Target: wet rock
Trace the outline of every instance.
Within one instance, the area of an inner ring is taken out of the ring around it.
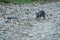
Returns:
[[[25,32],[21,33],[23,36],[29,36],[29,33]]]
[[[53,16],[53,14],[50,14],[50,16]]]
[[[30,13],[26,12],[24,13],[28,15]]]
[[[7,17],[7,19],[17,19],[17,17]]]
[[[5,20],[7,21],[3,21],[6,23],[10,23],[9,20]]]

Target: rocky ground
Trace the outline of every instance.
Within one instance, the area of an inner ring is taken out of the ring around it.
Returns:
[[[60,2],[54,2],[56,3],[52,3],[44,4],[42,5],[38,3],[36,4],[31,4],[17,5],[8,5],[4,6],[0,5],[0,40],[60,40]],[[46,18],[44,21],[42,17],[39,22],[38,20],[37,22],[35,14],[36,13],[41,10],[43,9],[46,13]]]

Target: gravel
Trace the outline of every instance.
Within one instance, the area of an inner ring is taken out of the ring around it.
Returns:
[[[38,3],[36,4],[31,4],[17,5],[8,5],[4,6],[0,5],[0,40],[60,40],[60,2],[56,2],[54,3],[42,4],[42,5]],[[41,10],[43,9],[46,13],[46,18],[44,21],[42,17],[38,22],[36,19],[36,15],[35,14]]]

